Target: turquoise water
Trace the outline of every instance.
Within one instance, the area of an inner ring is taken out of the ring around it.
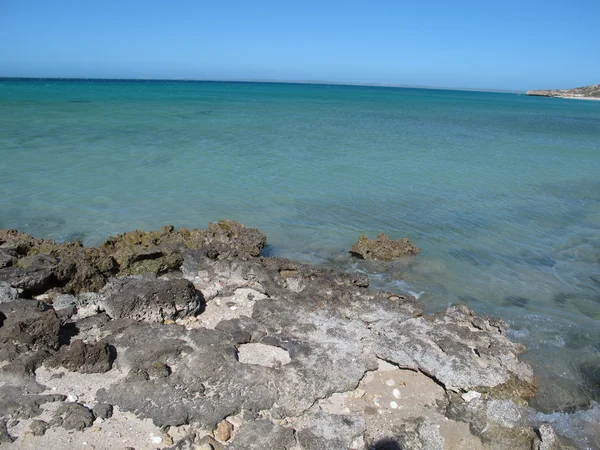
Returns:
[[[540,395],[536,406],[547,413],[585,408],[600,392],[600,102],[537,98],[508,94],[371,87],[248,83],[108,81],[0,80],[0,227],[14,227],[38,236],[60,240],[80,238],[87,244],[97,244],[110,235],[128,230],[156,228],[168,223],[189,227],[205,227],[208,222],[227,217],[264,230],[270,239],[267,253],[368,272],[376,287],[417,294],[431,312],[457,301],[465,301],[476,311],[503,317],[513,325],[512,338],[529,346],[527,357],[539,376]],[[362,232],[374,237],[381,231],[395,238],[407,235],[423,252],[413,261],[385,265],[352,261],[346,251]]]

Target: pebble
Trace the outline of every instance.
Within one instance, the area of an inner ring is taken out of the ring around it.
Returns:
[[[386,381],[386,385],[389,386],[393,386],[395,385],[395,381],[393,379],[389,379]]]
[[[78,396],[72,393],[69,393],[65,401],[73,403],[78,401]]]
[[[158,436],[151,435],[151,442],[155,444],[158,444],[162,443],[163,440],[162,437]]]
[[[401,395],[399,390],[395,388],[392,392],[393,396],[397,399],[399,399]]]
[[[225,442],[229,440],[231,436],[233,429],[233,425],[227,421],[223,419],[217,426],[215,433],[215,437],[221,441]]]
[[[465,393],[460,396],[467,402],[469,402],[476,398],[480,398],[482,394],[476,391],[469,391]]]
[[[398,404],[394,401],[392,401],[391,403],[390,401],[390,406],[392,409],[396,409],[398,408]]]

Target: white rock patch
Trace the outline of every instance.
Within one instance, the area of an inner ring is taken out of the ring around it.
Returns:
[[[238,349],[238,358],[241,363],[248,364],[254,364],[266,367],[273,367],[277,365],[287,365],[291,360],[288,352],[281,348],[269,345],[258,343],[250,343],[248,344],[242,344]]]

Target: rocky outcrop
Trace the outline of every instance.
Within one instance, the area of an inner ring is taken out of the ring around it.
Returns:
[[[151,420],[160,432],[149,445],[172,443],[175,448],[234,448],[367,449],[389,441],[405,448],[440,448],[455,437],[445,434],[459,428],[468,442],[489,442],[490,448],[502,448],[507,441],[512,448],[532,448],[541,434],[521,420],[514,426],[515,409],[521,412],[536,389],[532,370],[517,357],[525,349],[507,339],[507,326],[502,321],[477,315],[462,305],[453,306],[443,313],[425,316],[422,305],[412,297],[368,290],[367,276],[317,268],[280,258],[260,258],[265,235],[232,222],[221,222],[204,230],[187,231],[164,228],[157,232],[136,232],[111,238],[97,250],[76,247],[113,260],[119,277],[78,286],[97,287],[94,293],[60,294],[79,272],[109,277],[95,262],[86,268],[73,263],[74,271],[60,272],[55,254],[58,245],[69,248],[75,244],[51,244],[12,231],[7,233],[14,238],[6,247],[13,257],[2,287],[0,339],[4,346],[0,356],[0,417],[7,425],[7,439],[23,440],[17,421],[46,420],[50,426],[79,431],[93,425],[96,416],[110,424],[120,419],[111,416],[113,404],[116,411]],[[366,380],[387,365],[400,373],[417,375],[422,379],[403,394],[401,384],[383,384],[393,398],[383,405]],[[26,289],[9,271],[34,254],[43,258],[35,270],[48,270],[51,275],[40,290]],[[405,407],[415,413],[410,416],[392,413]],[[339,395],[349,403],[335,408]],[[151,274],[131,275],[141,269],[151,269]],[[38,299],[23,298],[46,289]],[[427,396],[428,404],[414,404]],[[175,444],[176,430],[184,430]],[[431,398],[432,385],[437,391],[435,399]],[[58,410],[48,402],[60,403]]]
[[[350,254],[361,259],[366,259],[388,261],[407,256],[416,256],[421,250],[412,244],[407,238],[403,238],[396,240],[392,240],[382,232],[377,239],[371,239],[364,235],[361,235],[358,240],[349,251]]]
[[[58,292],[75,293],[100,290],[110,277],[150,273],[161,274],[180,268],[185,251],[200,249],[212,259],[238,258],[242,260],[259,256],[267,238],[263,233],[232,221],[223,220],[209,226],[206,230],[175,229],[171,226],[167,226],[158,231],[134,231],[111,237],[97,248],[86,248],[79,242],[58,243],[50,240],[37,239],[27,234],[12,229],[0,231],[0,282],[24,291],[26,295],[35,295],[45,292],[51,288]]]
[[[600,99],[600,84],[564,90],[531,90],[526,92],[526,95],[531,96],[558,97],[561,98],[599,99]]]

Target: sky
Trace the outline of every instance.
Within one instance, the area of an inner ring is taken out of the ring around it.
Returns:
[[[310,81],[518,90],[574,87],[600,83],[600,0],[496,0],[458,1],[454,0],[370,1],[222,0],[218,1],[154,0],[0,0],[0,77],[51,77]]]

